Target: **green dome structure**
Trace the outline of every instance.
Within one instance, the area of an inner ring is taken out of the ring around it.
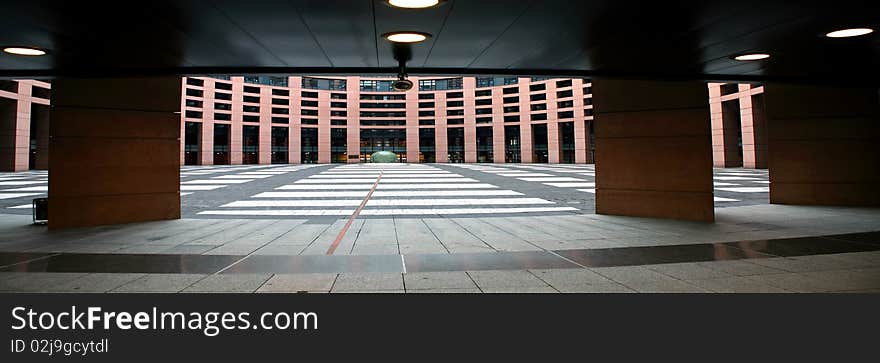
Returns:
[[[371,162],[376,163],[394,163],[398,161],[398,157],[395,153],[388,151],[377,151],[371,155]]]

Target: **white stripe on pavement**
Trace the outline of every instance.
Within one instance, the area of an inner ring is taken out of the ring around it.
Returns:
[[[466,199],[371,199],[365,206],[439,206],[482,205],[513,205],[536,204],[553,204],[553,202],[538,198],[487,198],[477,199],[470,198]],[[222,207],[315,207],[358,206],[362,201],[358,199],[344,199],[342,200],[257,200],[237,201],[220,206]]]
[[[375,191],[373,197],[433,197],[456,196],[519,196],[524,194],[509,190],[477,190],[473,191],[463,190],[457,190],[455,191]],[[329,192],[323,191],[321,192],[265,192],[255,195],[256,198],[309,198],[352,197],[364,197],[368,191],[359,191]]]
[[[567,207],[514,207],[512,208],[442,208],[420,209],[366,209],[360,212],[363,215],[439,215],[462,214],[493,214],[516,213],[555,212],[560,212],[577,211],[577,208]],[[231,210],[209,211],[199,212],[198,215],[238,215],[261,216],[301,216],[324,215],[349,215],[355,211],[351,210],[320,210]]]

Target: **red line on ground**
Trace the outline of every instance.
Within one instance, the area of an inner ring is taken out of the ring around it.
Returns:
[[[374,192],[377,188],[382,176],[382,172],[381,169],[377,178],[372,187],[361,203],[358,207],[350,217],[345,225],[327,251],[325,255],[332,255],[338,247],[342,240],[345,235],[351,226],[353,222],[359,215]]]

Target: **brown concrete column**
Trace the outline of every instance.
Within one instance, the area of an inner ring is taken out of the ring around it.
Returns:
[[[594,80],[593,85],[596,116],[594,121],[596,148],[599,152],[596,159],[596,213],[619,215],[705,221],[714,221],[712,165],[712,154],[706,84],[697,82],[678,82],[611,80]]]
[[[180,116],[174,113],[180,110],[180,77],[104,79],[58,79],[53,81],[52,106],[50,118],[50,163],[51,177],[49,183],[49,228],[54,229],[180,218],[179,170]]]
[[[751,97],[741,99],[741,104],[748,104],[750,108],[743,108],[743,137],[744,167],[748,168],[767,169],[768,165],[767,124],[763,91],[763,87],[751,90]]]
[[[880,206],[880,147],[877,142],[880,138],[880,110],[877,87],[843,88],[773,84],[765,86],[764,96],[766,105],[769,146],[770,203],[782,204],[831,205],[850,206]]]

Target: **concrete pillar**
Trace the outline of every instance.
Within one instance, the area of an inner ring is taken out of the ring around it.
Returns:
[[[331,163],[331,137],[330,108],[330,100],[328,92],[318,92],[318,102],[319,106],[318,111],[318,163]]]
[[[747,168],[766,169],[768,164],[767,154],[768,150],[767,143],[767,139],[766,114],[764,104],[763,86],[758,88],[750,90],[749,95],[740,99],[742,114],[743,160],[743,167]]]
[[[770,203],[779,204],[829,205],[852,206],[880,206],[880,147],[877,142],[880,138],[880,107],[878,103],[878,91],[877,87],[854,88],[772,84],[765,86],[765,99],[769,140]]]
[[[209,78],[205,78],[204,82],[203,106],[202,110],[203,114],[201,125],[200,149],[199,153],[200,165],[214,165],[214,105],[215,81]]]
[[[270,87],[260,87],[260,106],[259,123],[258,146],[258,164],[271,164],[272,160],[272,150],[271,137],[272,125],[271,121],[272,113],[272,96]]]
[[[449,163],[448,135],[447,116],[445,112],[435,112],[435,133],[436,137],[435,156],[437,163]],[[446,92],[435,92],[435,97],[434,101],[436,106],[444,105],[444,107],[436,107],[439,109],[445,109],[446,101]]]
[[[19,171],[16,166],[21,164],[18,161],[21,153],[18,149],[24,146],[18,144],[18,139],[17,135],[23,132],[20,128],[17,115],[18,104],[17,99],[12,98],[0,97],[0,172],[8,172]]]
[[[346,98],[347,116],[346,118],[348,163],[360,163],[360,109],[360,76],[350,76],[346,78]],[[339,102],[344,100],[335,100]],[[416,119],[416,125],[419,123]]]
[[[230,130],[229,159],[231,165],[241,165],[243,162],[243,90],[244,84],[242,76],[231,77],[232,87],[232,106]]]
[[[288,76],[288,84],[290,88],[289,101],[290,116],[289,119],[289,140],[288,147],[289,163],[294,164],[302,164],[301,141],[301,90],[302,76]]]
[[[561,160],[561,140],[560,129],[557,120],[554,119],[547,122],[547,129],[548,163],[553,164],[558,164]]]
[[[520,116],[520,136],[521,158],[521,163],[532,163],[534,159],[534,146],[532,140],[532,130],[530,105],[531,105],[529,88],[531,81],[531,77],[519,77],[518,80]]]
[[[30,169],[44,170],[48,170],[49,166],[49,162],[50,122],[49,116],[50,114],[50,106],[34,102],[31,105],[31,127],[36,139],[36,147],[35,154],[33,159],[34,165],[30,165]]]
[[[596,212],[606,214],[704,221],[714,221],[713,197],[712,154],[706,84],[697,82],[678,82],[611,80],[593,80],[596,148],[599,152],[596,161]]]
[[[475,77],[463,77],[462,84],[463,82],[464,104],[464,161],[467,163],[475,163],[477,160],[476,129],[475,118],[475,101],[474,90],[476,86],[476,81]]]
[[[58,79],[53,81],[51,121],[49,200],[49,228],[54,229],[180,218],[179,170],[180,117],[175,112],[180,110],[180,77],[155,77],[149,78],[105,79]]]
[[[419,104],[417,86],[416,89],[405,92],[405,131],[406,143],[407,163],[420,163],[419,152],[420,148],[419,137],[419,119],[418,121]],[[418,77],[412,77],[411,81],[418,85]]]

